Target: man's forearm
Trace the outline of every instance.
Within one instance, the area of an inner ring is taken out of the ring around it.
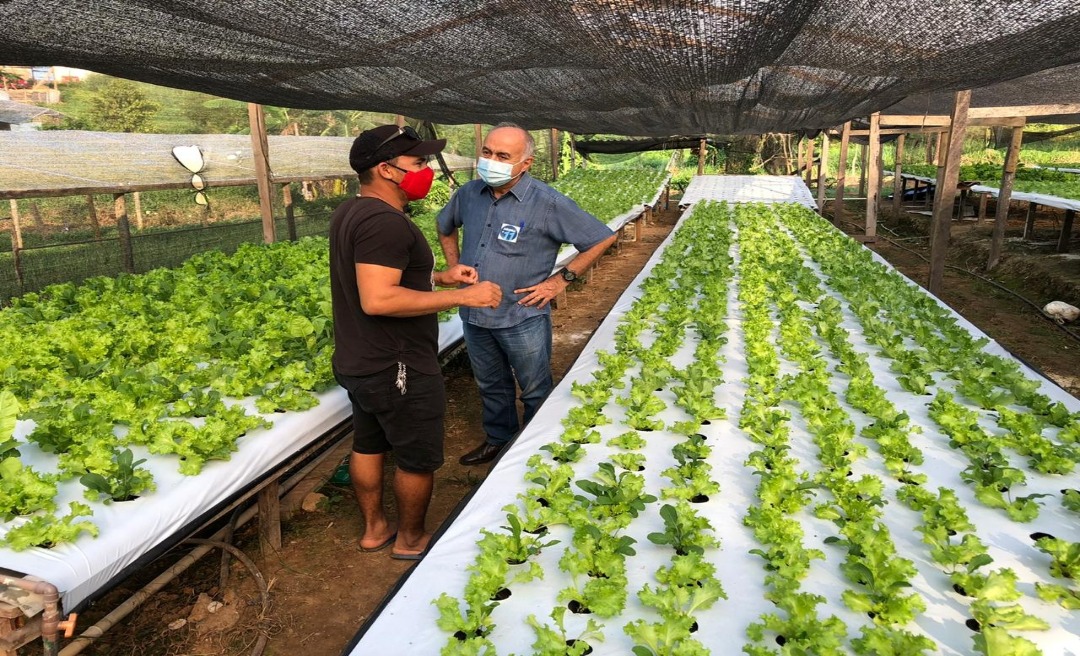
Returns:
[[[455,229],[450,235],[439,235],[439,241],[447,264],[447,268],[453,267],[459,263],[460,256],[459,252],[458,231]]]
[[[365,312],[370,315],[404,318],[431,314],[456,307],[462,304],[465,297],[464,290],[456,289],[441,290],[432,292],[412,290],[401,286],[397,286],[380,297],[366,300],[362,298],[361,304]]]
[[[610,246],[614,244],[617,238],[616,234],[595,245],[587,250],[578,254],[566,267],[573,272],[580,275],[596,262]]]

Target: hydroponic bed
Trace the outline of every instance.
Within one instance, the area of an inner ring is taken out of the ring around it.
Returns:
[[[794,205],[721,205],[697,203],[600,325],[575,365],[424,558],[345,653],[552,654],[685,654],[857,653],[864,654],[1080,654],[1077,585],[1080,479],[1074,471],[1080,434],[1080,402],[1013,359],[967,322],[807,209]]]

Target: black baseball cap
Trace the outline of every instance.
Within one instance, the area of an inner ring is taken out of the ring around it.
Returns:
[[[429,156],[441,152],[446,144],[446,139],[424,140],[411,126],[383,125],[363,131],[354,141],[350,151],[349,161],[352,168],[359,173],[380,163],[402,155]]]

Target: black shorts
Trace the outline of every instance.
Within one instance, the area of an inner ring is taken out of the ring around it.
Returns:
[[[406,369],[404,395],[397,384],[399,367],[395,365],[377,373],[367,376],[349,376],[334,372],[337,382],[347,390],[353,411],[354,437],[352,451],[363,454],[378,454],[393,450],[396,465],[406,471],[417,473],[433,472],[443,465],[444,420],[446,403],[443,375],[425,375],[411,368]]]

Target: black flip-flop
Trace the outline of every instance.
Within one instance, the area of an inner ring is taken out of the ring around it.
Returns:
[[[395,552],[391,552],[390,558],[398,560],[413,561],[417,561],[421,560],[426,555],[426,551],[421,552],[413,554],[404,554]]]
[[[387,540],[377,546],[368,548],[358,545],[358,549],[360,552],[369,553],[381,551],[395,542],[397,537],[397,532],[394,532]]]

